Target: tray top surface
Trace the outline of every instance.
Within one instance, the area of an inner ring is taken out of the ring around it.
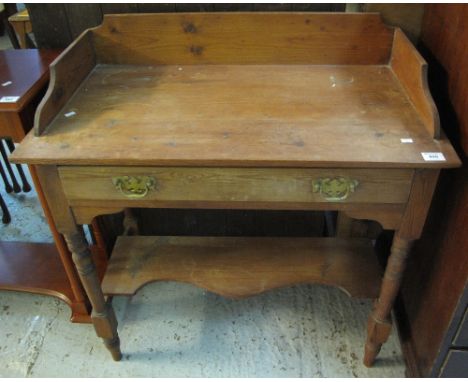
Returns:
[[[340,166],[353,167],[449,167],[459,162],[446,138],[436,141],[431,138],[394,74],[388,66],[359,65],[354,66],[304,65],[231,65],[139,66],[97,65],[49,127],[45,135],[35,138],[31,133],[25,140],[29,149],[23,153],[20,146],[15,156],[31,163],[80,164],[269,166],[302,167]],[[446,162],[425,162],[420,152],[443,152]],[[401,143],[404,138],[412,138],[413,143]]]

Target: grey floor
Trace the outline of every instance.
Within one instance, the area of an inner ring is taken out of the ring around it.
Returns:
[[[114,298],[124,358],[120,363],[113,362],[89,325],[68,323],[69,311],[67,305],[56,299],[13,292],[0,292],[0,376],[5,377],[148,377],[400,377],[404,376],[404,366],[395,334],[384,347],[376,365],[369,370],[361,364],[365,323],[370,304],[362,301],[353,301],[337,290],[320,286],[287,288],[248,299],[235,301],[221,298],[188,285],[165,282],[148,285],[132,298]]]
[[[13,48],[11,43],[7,35],[6,34],[2,36],[0,36],[0,50],[11,49]]]
[[[251,377],[404,377],[404,363],[395,329],[373,368],[364,367],[361,360],[365,338],[365,325],[372,303],[367,300],[352,300],[336,288],[320,286],[299,286],[272,291],[262,295],[242,300],[224,299],[190,285],[170,282],[161,282],[148,285],[131,298],[117,297],[113,302],[117,315],[124,359],[118,364],[112,360],[90,325],[69,323],[70,310],[64,302],[55,298],[18,292],[0,291],[0,377]],[[1,184],[0,189],[10,209],[13,220],[8,226],[0,225],[0,240],[48,242],[52,240],[35,193],[6,195]]]

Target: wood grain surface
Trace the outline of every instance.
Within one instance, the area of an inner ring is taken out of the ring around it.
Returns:
[[[94,30],[96,50],[99,62],[117,64],[167,64],[171,65],[190,64],[380,64],[387,63],[390,56],[393,34],[392,28],[385,26],[378,14],[312,13],[270,13],[266,12],[220,13],[135,14],[130,17],[123,15],[105,15],[102,25]]]
[[[440,139],[440,124],[439,115],[437,109],[430,93],[427,76],[428,67],[426,62],[423,58],[400,29],[396,29],[395,34],[390,66],[398,78],[405,90],[409,98],[416,109],[430,135],[436,139]]]
[[[257,12],[272,11],[330,12],[345,11],[345,3],[325,3],[293,4],[289,3],[277,4],[262,3],[258,4],[236,3],[210,3],[206,4],[194,3],[99,3],[87,4],[83,3],[49,4],[40,4],[28,3],[26,6],[33,21],[34,33],[38,48],[64,48],[71,43],[73,39],[87,28],[99,25],[102,21],[103,14],[132,13],[191,12],[205,12],[209,11],[220,12],[259,11]],[[55,19],[54,23],[50,23],[51,18]]]
[[[417,170],[415,174],[406,210],[403,219],[402,224],[399,229],[399,235],[403,238],[410,240],[419,239],[421,235],[431,203],[436,186],[440,171],[438,170]]]
[[[392,71],[386,66],[276,65],[226,65],[138,66],[101,65],[96,67],[48,128],[47,134],[38,138],[29,135],[13,156],[14,161],[33,163],[112,165],[121,164],[124,158],[126,165],[255,166],[302,167],[451,167],[460,163],[447,139],[433,140]],[[420,152],[442,152],[447,160],[442,162],[425,162]],[[51,107],[50,118],[58,108],[48,103],[43,107]],[[402,143],[401,138],[413,138],[413,144]]]
[[[127,204],[133,206],[149,206],[156,201],[182,202],[186,201],[235,202],[251,202],[330,203],[318,192],[313,192],[313,181],[326,178],[341,177],[358,181],[355,191],[350,193],[341,203],[406,203],[409,193],[413,176],[413,170],[398,170],[394,169],[380,170],[338,169],[289,169],[221,168],[177,168],[125,167],[61,166],[59,172],[63,189],[70,205],[95,205],[99,199],[104,207],[108,201],[121,201],[123,206]],[[114,186],[111,179],[119,176],[151,176],[155,181],[155,186],[145,197],[131,200]]]
[[[228,297],[244,297],[264,292],[270,289],[301,283],[317,283],[337,286],[350,295],[358,297],[375,297],[378,293],[381,272],[370,240],[362,239],[347,240],[328,238],[255,238],[122,236],[118,239],[102,285],[105,294],[133,294],[148,282],[159,280],[173,280],[187,282]]]
[[[91,32],[84,32],[81,36],[70,45],[55,61],[50,64],[50,83],[47,92],[42,101],[38,106],[34,121],[34,131],[37,136],[41,135],[60,110],[69,100],[74,93],[91,71],[96,63],[95,55],[91,41]]]

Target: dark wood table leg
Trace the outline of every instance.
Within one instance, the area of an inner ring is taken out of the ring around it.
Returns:
[[[7,206],[3,199],[3,198],[0,193],[0,208],[2,212],[2,222],[3,224],[7,224],[10,223],[11,219],[11,217]]]
[[[10,193],[14,190],[13,189],[11,185],[3,168],[3,165],[0,160],[0,174],[4,183],[5,189],[6,193]]]
[[[122,357],[120,346],[120,340],[117,331],[117,322],[113,308],[109,302],[106,303],[100,284],[99,277],[86,241],[82,232],[78,229],[73,233],[64,235],[66,241],[70,250],[80,278],[93,307],[91,315],[92,321],[97,335],[103,339],[105,345],[110,352],[115,361],[119,361]]]
[[[17,193],[21,192],[21,188],[16,179],[16,177],[14,173],[8,158],[7,153],[3,145],[3,139],[1,139],[0,142],[0,152],[4,162],[6,168],[10,176],[10,178],[12,182],[14,192]]]
[[[22,182],[23,186],[22,185],[22,190],[23,192],[27,192],[31,191],[31,188],[25,175],[21,164],[16,164],[16,168]],[[13,142],[10,138],[6,138],[5,140],[11,155],[15,149],[14,143]]]

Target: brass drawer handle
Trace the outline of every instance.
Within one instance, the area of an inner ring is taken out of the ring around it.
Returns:
[[[350,193],[354,192],[359,183],[357,180],[339,176],[338,177],[328,178],[324,178],[313,180],[312,185],[312,189],[314,193],[319,193],[328,201],[341,201],[347,199]]]
[[[117,177],[113,177],[112,181],[117,190],[127,197],[133,199],[143,198],[147,195],[149,191],[154,189],[156,183],[155,178],[148,176],[119,176]]]

